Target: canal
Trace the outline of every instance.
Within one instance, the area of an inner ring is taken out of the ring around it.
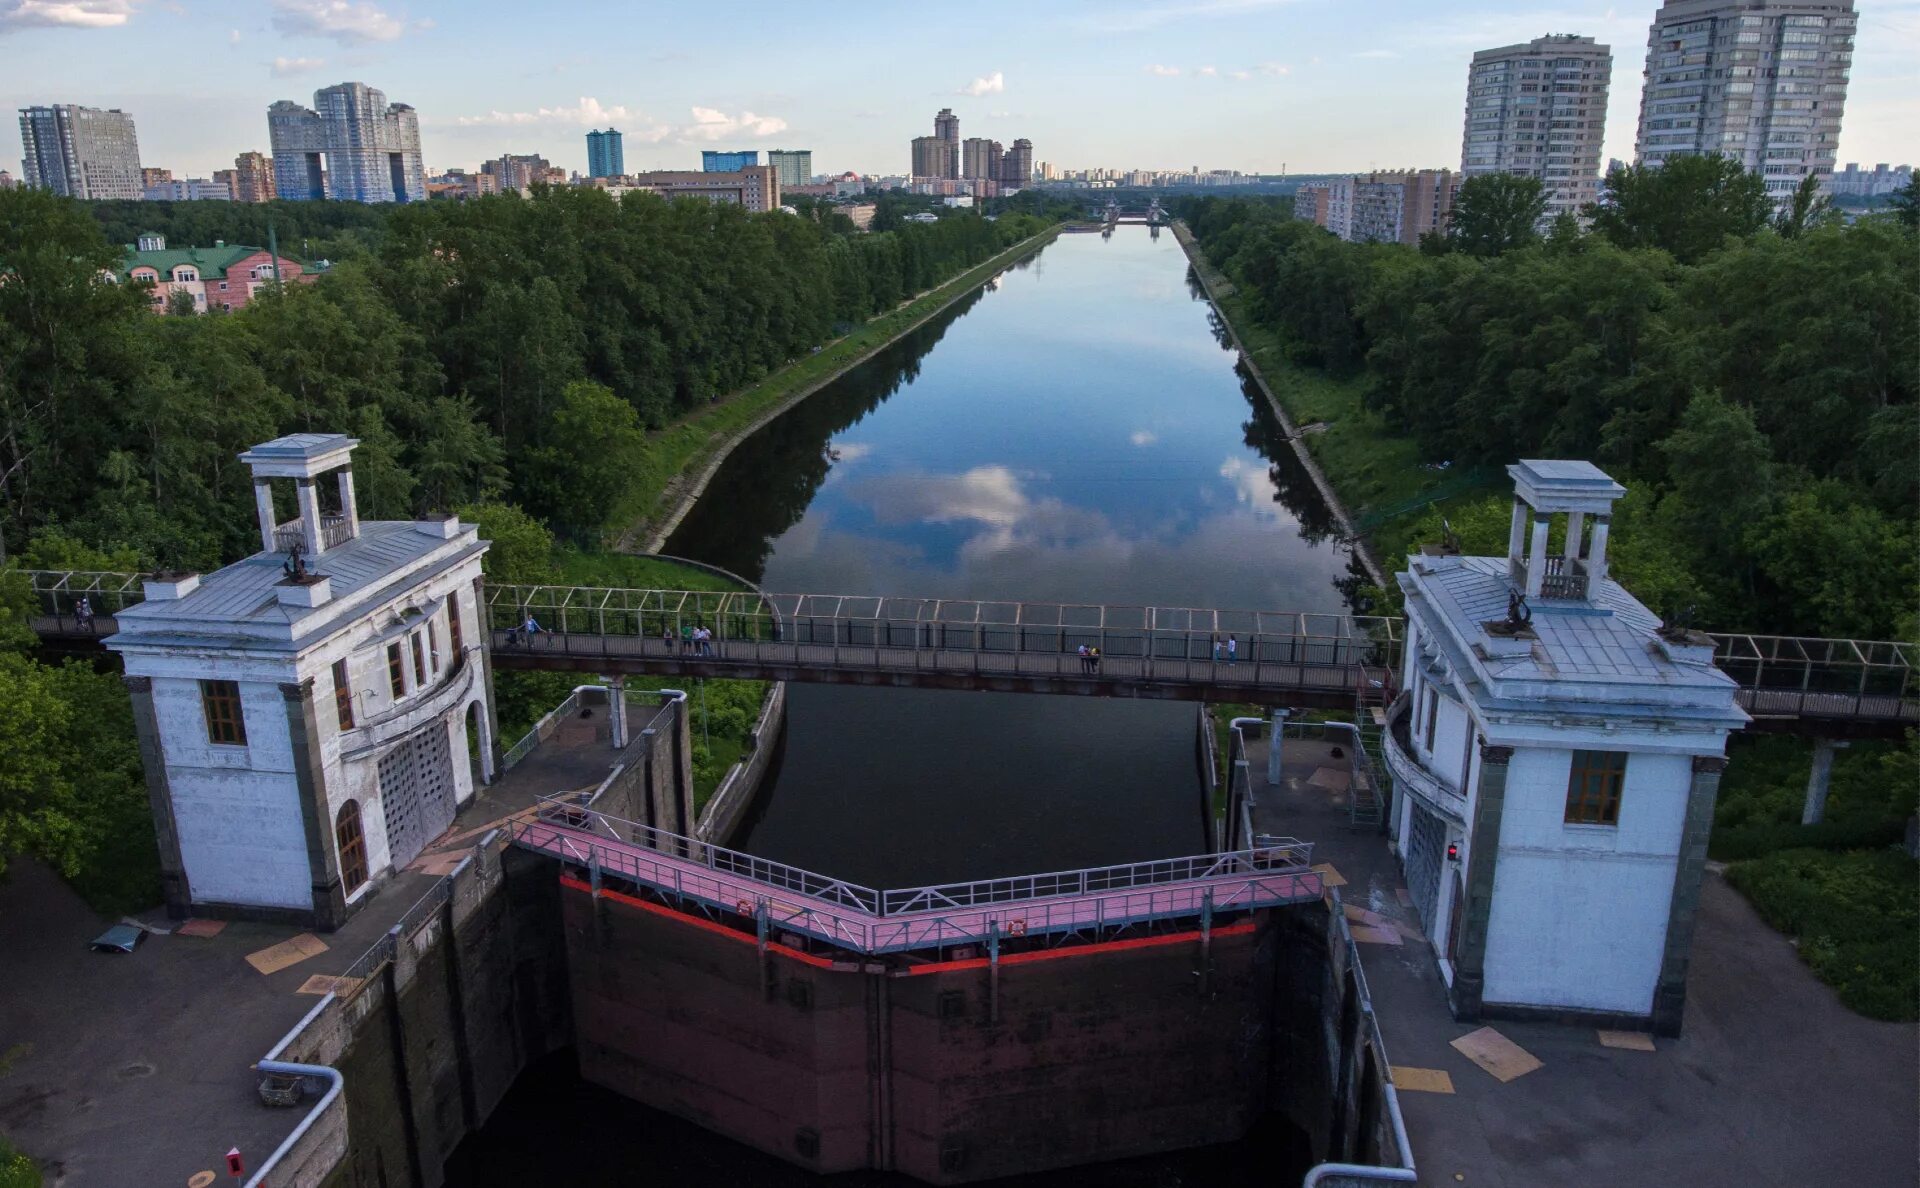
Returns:
[[[1129,225],[1109,235],[1067,234],[750,437],[733,452],[663,551],[720,565],[778,591],[1338,612],[1353,578],[1351,553],[1257,389],[1241,372],[1172,234]],[[1194,759],[1195,707],[1186,703],[792,685],[782,756],[736,847],[873,886],[900,886],[1200,852],[1208,837]],[[528,1071],[489,1122],[449,1163],[449,1184],[476,1187],[533,1182],[562,1150],[569,1179],[583,1184],[671,1181],[690,1186],[912,1183],[894,1175],[817,1178],[580,1081],[564,1052]],[[1287,1183],[1305,1169],[1302,1136],[1278,1120],[1239,1144],[1021,1180],[1039,1186]]]

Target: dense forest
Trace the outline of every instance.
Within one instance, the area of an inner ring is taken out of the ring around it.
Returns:
[[[345,431],[362,440],[355,461],[363,510],[377,517],[506,497],[575,541],[594,542],[606,524],[622,461],[644,447],[643,432],[755,381],[855,324],[963,271],[1041,228],[1041,218],[1013,213],[992,221],[970,211],[874,234],[854,234],[844,219],[748,214],[733,206],[560,188],[462,203],[421,203],[381,212],[378,226],[349,204],[298,204],[276,229],[284,252],[306,238],[355,247],[313,284],[289,286],[229,315],[154,318],[139,288],[98,282],[141,229],[167,233],[171,244],[263,238],[258,210],[229,204],[157,204],[133,214],[106,203],[94,210],[33,190],[0,194],[0,507],[6,551],[70,539],[147,565],[212,566],[249,548],[249,487],[235,455],[248,445],[293,430]]]
[[[1294,363],[1349,378],[1392,431],[1415,440],[1426,463],[1472,469],[1536,455],[1591,458],[1634,489],[1619,511],[1623,578],[1657,610],[1718,629],[1884,638],[1916,638],[1915,510],[1920,504],[1920,264],[1911,194],[1891,212],[1844,222],[1809,193],[1776,217],[1760,179],[1719,158],[1698,158],[1663,170],[1617,169],[1587,231],[1569,216],[1537,233],[1542,205],[1534,179],[1480,177],[1467,181],[1448,232],[1412,246],[1345,242],[1292,214],[1286,202],[1207,198],[1186,200],[1181,212],[1210,259],[1233,280],[1249,313],[1277,333]],[[1503,548],[1507,520],[1502,498],[1449,509],[1453,527],[1478,548]]]

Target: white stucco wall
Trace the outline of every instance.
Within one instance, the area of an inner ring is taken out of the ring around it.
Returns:
[[[285,702],[277,681],[241,681],[240,692],[247,737],[246,746],[215,745],[208,741],[198,678],[157,677],[152,681],[155,713],[167,765],[182,858],[194,902],[239,903],[295,908],[311,908],[312,895],[306,845],[286,724]]]
[[[1661,962],[1690,776],[1690,760],[1684,755],[1633,753],[1627,763],[1618,826],[1567,825],[1564,821],[1571,749],[1519,748],[1509,768],[1485,961],[1485,1001],[1641,1013],[1649,1012]],[[1594,749],[1608,749],[1605,740],[1596,740]]]

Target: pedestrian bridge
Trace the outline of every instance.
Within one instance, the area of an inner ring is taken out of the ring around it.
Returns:
[[[645,674],[1229,702],[1353,711],[1358,702],[1384,704],[1400,660],[1404,622],[1393,617],[1198,608],[501,584],[486,587],[486,603],[496,668],[566,670],[609,675]],[[1740,685],[1737,700],[1755,719],[1753,728],[1833,737],[1895,736],[1920,722],[1920,684],[1915,677],[1916,646],[1907,643],[1708,632],[1716,644],[1716,663]],[[42,612],[32,626],[50,644],[86,648],[113,631],[112,612],[141,599],[139,574],[27,571]],[[73,605],[85,596],[99,618],[83,627],[72,620]],[[710,646],[694,647],[681,637],[698,625],[714,633]],[[529,615],[543,628],[528,639],[515,630]],[[1097,664],[1079,656],[1082,646],[1100,651]]]
[[[549,798],[513,829],[513,844],[560,860],[583,873],[596,894],[610,878],[657,895],[674,906],[730,923],[754,928],[763,946],[775,930],[863,956],[981,944],[996,961],[1001,943],[1014,941],[1052,946],[1075,940],[1111,939],[1120,933],[1170,921],[1197,920],[1204,931],[1218,914],[1318,900],[1324,893],[1323,875],[1311,867],[1312,845],[1289,838],[1263,838],[1260,848],[1084,869],[889,890],[875,889],[600,813],[565,798]]]

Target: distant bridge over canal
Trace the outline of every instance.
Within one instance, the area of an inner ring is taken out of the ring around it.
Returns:
[[[1227,701],[1352,711],[1361,700],[1378,703],[1391,685],[1400,659],[1405,624],[1395,617],[1198,608],[502,584],[486,587],[495,668],[577,671],[1183,700]],[[1755,717],[1754,729],[1837,737],[1895,736],[1920,722],[1920,685],[1915,676],[1915,647],[1907,643],[1712,632],[1717,665],[1739,683],[1738,703]],[[112,612],[140,600],[140,574],[28,570],[42,611],[32,626],[51,645],[86,650],[114,631]],[[98,617],[89,625],[76,624],[71,610],[85,596]],[[697,626],[713,631],[712,644],[697,647],[682,636]],[[529,616],[542,628],[528,640],[518,629]],[[1097,663],[1080,656],[1082,646],[1099,651]]]

